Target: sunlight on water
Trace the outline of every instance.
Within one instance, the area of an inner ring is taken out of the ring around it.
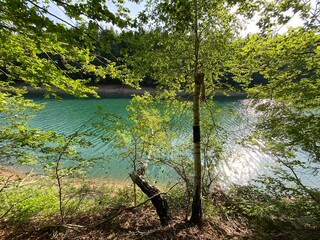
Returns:
[[[227,163],[223,164],[221,167],[221,172],[225,175],[225,179],[227,182],[227,186],[229,182],[230,183],[245,184],[252,179],[257,177],[259,174],[268,172],[264,170],[264,166],[266,166],[272,162],[271,158],[267,155],[262,153],[257,150],[242,148],[238,147],[231,156]]]
[[[218,170],[224,178],[224,183],[234,183],[245,184],[251,179],[256,177],[260,174],[269,172],[265,166],[273,164],[271,158],[254,147],[246,148],[236,142],[238,140],[250,133],[251,123],[256,116],[251,109],[247,107],[247,100],[239,99],[225,99],[222,98],[217,100],[217,105],[221,107],[223,112],[221,119],[224,128],[230,137],[229,150],[231,154],[226,162],[221,165]],[[47,130],[52,129],[62,133],[70,134],[77,130],[80,126],[90,118],[94,117],[99,105],[107,112],[126,116],[126,108],[131,98],[119,97],[96,99],[79,99],[67,98],[62,101],[50,99],[45,100],[44,99],[32,97],[36,102],[46,102],[46,108],[40,111],[35,118],[31,121],[31,126]],[[101,156],[104,160],[90,171],[91,177],[96,177],[120,179],[128,179],[128,173],[132,171],[129,164],[125,161],[120,159],[115,151],[111,149],[109,145],[96,137],[91,139],[94,144],[94,146],[84,152],[85,156]],[[174,177],[173,172],[167,168],[164,170],[156,166],[149,166],[149,171],[153,176],[157,176],[159,181],[165,181]],[[319,185],[318,178],[313,179],[308,177],[304,180],[311,185]],[[92,131],[96,131],[93,127],[89,126]],[[192,129],[191,126],[186,126],[186,129]]]

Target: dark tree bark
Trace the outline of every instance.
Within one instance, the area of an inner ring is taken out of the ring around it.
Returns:
[[[132,180],[151,200],[153,204],[156,209],[158,215],[162,226],[166,226],[169,224],[170,220],[169,208],[166,200],[161,196],[160,191],[156,187],[151,185],[143,176],[139,175],[135,172],[134,172],[130,174],[130,176]]]

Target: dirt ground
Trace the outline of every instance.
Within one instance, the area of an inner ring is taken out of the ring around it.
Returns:
[[[6,222],[0,223],[0,239],[6,240],[31,239],[35,240],[50,239],[72,239],[76,240],[103,239],[157,239],[161,240],[166,239],[252,239],[252,232],[247,227],[245,222],[238,221],[238,222],[221,219],[212,220],[205,219],[201,229],[186,222],[182,216],[173,216],[170,225],[163,227],[161,226],[156,213],[150,205],[146,207],[127,210],[120,213],[111,209],[95,215],[78,217],[77,219],[68,219],[69,224],[60,225],[54,224],[47,226],[42,226],[41,219],[37,219],[32,222],[20,225],[15,223]]]

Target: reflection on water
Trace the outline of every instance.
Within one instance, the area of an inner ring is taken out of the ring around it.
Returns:
[[[250,132],[250,123],[255,116],[251,110],[247,107],[246,100],[237,98],[225,99],[227,98],[219,98],[216,104],[221,107],[223,112],[221,119],[223,126],[231,137],[230,149],[231,154],[228,159],[219,169],[221,175],[225,176],[228,181],[243,184],[259,174],[267,172],[266,165],[273,163],[270,157],[254,148],[246,148],[235,142]],[[67,98],[61,101],[50,99],[44,99],[32,97],[36,102],[46,102],[46,108],[40,111],[35,118],[31,121],[31,126],[47,130],[52,129],[62,133],[70,134],[77,130],[83,123],[95,116],[98,106],[102,106],[105,112],[119,114],[126,117],[126,108],[131,98],[120,97],[93,99],[79,99]],[[128,179],[128,173],[132,171],[128,162],[118,159],[118,154],[117,156],[107,143],[103,142],[98,138],[93,138],[94,147],[87,150],[84,154],[90,156],[101,156],[105,161],[93,168],[90,173],[94,177],[110,177],[116,179]],[[148,170],[154,176],[158,176],[158,181],[168,181],[174,174],[167,169],[163,170],[157,166],[150,165]],[[314,186],[318,186],[319,178],[313,178],[305,177],[305,182],[310,185]],[[234,112],[239,114],[231,114],[230,109]],[[95,129],[91,126],[87,126],[94,131]]]
[[[267,173],[267,169],[264,167],[271,163],[271,158],[267,155],[257,150],[237,147],[233,153],[228,161],[221,167],[222,173],[224,173],[228,182],[231,183],[245,184],[253,178],[257,177],[258,174]]]

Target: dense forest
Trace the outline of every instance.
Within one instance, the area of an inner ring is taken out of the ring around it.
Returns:
[[[320,0],[239,1],[229,0],[132,0],[127,2],[122,0],[1,0],[0,6],[0,238],[7,239],[320,239],[320,186],[309,186],[301,177],[301,173],[319,180],[320,157]],[[150,86],[155,90],[132,96],[125,117],[105,111],[102,107],[97,107],[95,117],[86,121],[70,134],[31,127],[30,121],[44,106],[27,97],[28,91],[33,88],[42,93],[44,98],[55,98],[59,102],[62,93],[78,98],[99,97],[99,87],[107,88],[111,85],[127,86],[134,89]],[[273,174],[262,174],[245,185],[234,184],[223,186],[226,176],[221,176],[218,170],[222,162],[228,164],[230,154],[236,150],[239,145],[249,151],[259,150],[272,158],[273,166],[266,166]],[[112,179],[94,179],[87,174],[96,163],[106,160],[83,154],[81,150],[94,147],[93,138],[98,138],[119,154],[113,161],[128,161],[130,182],[118,183]],[[244,135],[237,136],[223,127],[223,112],[214,102],[216,95],[238,93],[247,95],[246,108],[255,113],[255,120],[248,125]],[[177,183],[170,185],[158,182],[147,174],[150,166],[165,166],[178,176]],[[260,32],[243,35],[244,30],[249,21],[255,21]],[[136,15],[130,14],[134,7],[141,9]]]

